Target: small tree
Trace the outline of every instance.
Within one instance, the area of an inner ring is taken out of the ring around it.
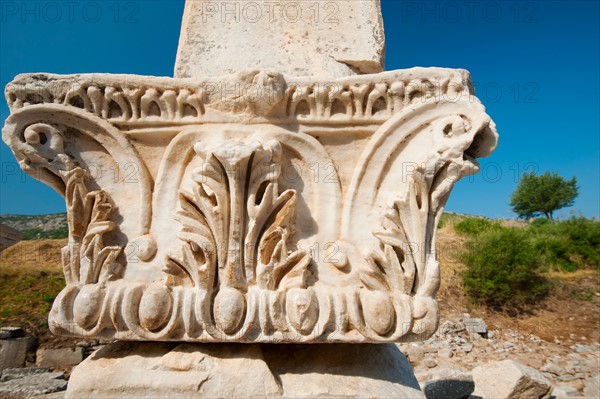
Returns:
[[[573,205],[574,201],[578,194],[577,182],[575,177],[568,181],[555,173],[547,172],[537,177],[534,172],[524,174],[516,189],[512,194],[510,204],[514,212],[521,218],[527,218],[536,217],[543,214],[548,219],[553,219],[553,211]]]

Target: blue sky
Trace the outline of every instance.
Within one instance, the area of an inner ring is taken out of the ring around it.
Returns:
[[[470,71],[479,97],[497,124],[500,135],[500,146],[492,156],[482,161],[482,173],[457,183],[446,210],[504,218],[514,217],[508,204],[510,195],[523,171],[555,171],[568,178],[577,176],[580,187],[580,194],[573,207],[558,212],[566,217],[572,209],[594,218],[600,216],[600,26],[599,1],[404,1],[382,0],[387,46],[386,68],[390,70],[420,66],[464,68]],[[27,72],[82,73],[98,72],[166,76],[172,76],[184,1],[120,1],[70,2],[4,1],[0,2],[0,84],[4,87],[16,74]],[[0,194],[0,213],[39,214],[65,211],[63,199],[51,189],[15,170],[16,162],[3,142],[0,146],[1,177]],[[0,116],[3,121],[9,114],[3,97],[0,103]]]

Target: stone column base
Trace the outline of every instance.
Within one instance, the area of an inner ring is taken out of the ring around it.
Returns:
[[[151,342],[116,342],[96,352],[74,369],[69,382],[66,398],[305,398],[425,398],[420,389],[410,364],[394,344],[353,344],[290,345],[248,344],[202,344]]]

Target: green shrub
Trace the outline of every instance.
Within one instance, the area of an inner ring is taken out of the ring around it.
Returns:
[[[569,244],[563,237],[558,235],[538,234],[532,234],[532,241],[536,250],[539,254],[541,264],[544,271],[551,269],[556,269],[571,272],[577,270],[577,265],[570,261],[570,251]]]
[[[455,230],[459,233],[474,236],[478,235],[490,230],[497,230],[502,229],[500,225],[497,221],[493,221],[488,219],[480,218],[466,218],[455,225]]]
[[[540,252],[545,268],[551,268],[569,272],[583,268],[589,268],[600,269],[600,221],[593,219],[587,219],[583,217],[574,217],[565,221],[557,222],[536,220],[531,223],[530,232],[536,248]]]
[[[563,229],[570,242],[572,251],[575,257],[574,261],[580,265],[589,267],[600,268],[600,221],[596,219],[588,219],[581,217],[574,217],[559,224]]]
[[[470,297],[491,307],[499,308],[505,306],[512,307],[534,302],[547,294],[550,284],[537,272],[541,265],[539,252],[532,243],[528,236],[527,232],[522,229],[501,228],[501,229],[488,228],[486,232],[467,244],[468,249],[463,255],[463,259],[468,268],[463,274],[465,289]]]
[[[542,228],[550,224],[554,223],[552,220],[544,218],[537,218],[530,221],[530,226],[534,228]]]

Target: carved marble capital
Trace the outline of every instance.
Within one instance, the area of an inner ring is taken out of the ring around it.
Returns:
[[[474,94],[467,71],[416,68],[406,70],[348,77],[327,82],[288,78],[273,71],[250,71],[213,80],[160,78],[119,75],[19,75],[5,90],[11,112],[2,135],[25,172],[51,186],[66,198],[70,242],[61,252],[67,286],[56,299],[49,317],[51,331],[62,335],[140,340],[215,342],[396,342],[425,339],[435,331],[439,315],[434,297],[441,281],[435,249],[435,229],[454,183],[479,169],[476,158],[488,156],[497,146],[497,129]]]

